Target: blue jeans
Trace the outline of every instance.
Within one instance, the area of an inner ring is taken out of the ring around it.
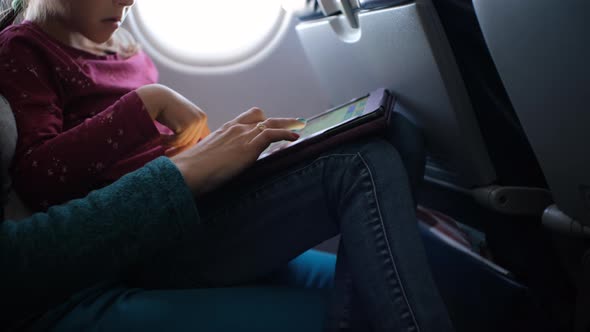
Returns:
[[[351,273],[352,287],[336,287],[344,291],[353,289],[358,295],[361,307],[375,330],[400,331],[452,331],[451,323],[431,276],[416,222],[415,207],[404,165],[396,149],[386,140],[372,138],[336,149],[277,174],[246,183],[238,180],[197,201],[201,222],[194,242],[180,249],[174,257],[154,257],[158,264],[147,266],[141,275],[141,283],[146,287],[171,288],[202,288],[235,286],[256,281],[322,241],[341,233],[341,246],[346,254],[340,257],[346,273]],[[345,307],[335,313],[331,311],[326,328],[331,329],[348,326],[350,309]]]
[[[341,247],[333,303],[327,310],[326,330],[333,330],[354,326],[353,322],[364,322],[371,326],[358,326],[359,330],[396,331],[452,331],[451,323],[431,276],[416,222],[415,207],[404,165],[396,149],[387,141],[374,138],[341,147],[279,173],[246,184],[236,181],[197,201],[201,222],[194,242],[180,246],[175,254],[152,258],[126,284],[151,289],[196,289],[226,287],[256,283],[308,249],[341,232]],[[240,309],[226,318],[240,314]]]

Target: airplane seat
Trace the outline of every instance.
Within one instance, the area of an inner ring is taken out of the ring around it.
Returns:
[[[495,183],[516,186],[547,188],[546,181],[518,118],[498,74],[485,43],[471,0],[432,0],[445,31],[469,96],[484,140],[487,147],[498,178]]]
[[[590,47],[587,34],[590,29],[590,1],[569,1],[556,3],[550,0],[495,1],[473,0],[475,11],[486,43],[498,72],[543,172],[555,202],[545,208],[541,221],[548,229],[564,234],[556,237],[571,246],[562,253],[563,261],[576,262],[570,265],[570,272],[578,282],[578,294],[576,331],[587,331],[590,327],[590,316],[587,309],[590,305],[590,264],[587,240],[590,235],[590,157],[585,144],[590,140],[588,128],[590,114],[587,100],[590,95]],[[579,243],[586,252],[583,259],[572,243]]]
[[[486,186],[494,182],[496,177],[460,77],[446,43],[440,43],[440,32],[430,18],[434,13],[415,1],[385,0],[346,1],[334,0],[319,0],[319,7],[324,14],[321,18],[301,20],[296,29],[306,55],[321,85],[333,105],[338,105],[380,87],[388,88],[398,99],[397,110],[421,127],[425,135],[429,158],[427,172],[439,179],[467,188]],[[356,2],[361,7],[351,8]]]
[[[296,29],[305,53],[321,85],[333,105],[341,104],[373,89],[384,87],[393,92],[398,98],[397,110],[418,125],[424,132],[428,155],[425,180],[430,184],[467,195],[489,210],[510,215],[540,216],[552,199],[538,171],[534,157],[526,150],[528,146],[518,123],[509,117],[510,112],[496,112],[490,109],[489,101],[474,103],[466,86],[435,6],[431,0],[316,0],[317,6],[308,4]],[[489,117],[500,117],[499,127],[487,124]],[[476,113],[482,104],[488,108]],[[483,85],[484,94],[490,85]],[[496,143],[493,135],[501,137]],[[496,135],[499,130],[506,135]],[[499,99],[490,102],[503,102]]]
[[[10,106],[4,97],[0,95],[0,191],[0,205],[1,211],[0,215],[8,219],[18,220],[32,215],[32,213],[24,204],[15,192],[11,188],[11,182],[9,172],[9,168],[12,161],[17,140],[17,130],[13,114],[11,110]]]
[[[529,189],[522,192],[535,190],[548,196],[547,203],[553,202],[542,170],[497,70],[481,30],[472,0],[432,0],[435,6],[447,35],[469,95],[494,167],[497,173],[497,183],[501,186],[515,186]],[[538,306],[543,307],[538,315],[546,318],[544,323],[537,319],[537,324],[548,330],[567,330],[571,323],[571,314],[575,293],[574,286],[559,257],[561,249],[557,249],[551,236],[540,223],[541,217],[545,209],[539,200],[539,212],[531,215],[491,217],[491,222],[483,223],[487,240],[497,262],[508,268],[529,286],[536,299]],[[466,218],[483,215],[470,213]]]
[[[590,94],[590,66],[587,62],[590,57],[590,47],[587,41],[587,32],[590,27],[590,3],[582,1],[557,6],[552,1],[542,0],[511,2],[507,1],[475,1],[474,4],[486,43],[519,119],[538,159],[556,204],[545,212],[544,219],[547,223],[562,217],[568,226],[572,220],[577,222],[580,228],[574,229],[581,236],[589,236],[590,216],[590,158],[584,142],[590,141],[590,133],[587,129],[590,118],[588,110],[587,98]]]
[[[420,127],[425,138],[427,157],[425,185],[443,189],[441,195],[425,202],[428,207],[438,208],[429,204],[437,201],[443,207],[453,204],[448,202],[449,192],[467,197],[471,205],[477,205],[501,215],[540,215],[552,199],[545,188],[525,187],[529,182],[501,182],[483,136],[467,90],[434,5],[430,0],[318,0],[316,6],[307,5],[312,14],[306,13],[296,27],[300,41],[320,83],[334,106],[383,86],[398,97],[396,111]],[[460,259],[468,256],[443,257],[441,248],[433,249],[431,243],[426,243],[428,256],[440,290],[458,331],[515,330],[527,325],[530,313],[524,307],[529,304],[510,282],[513,276],[504,279],[496,270],[473,273],[472,269],[482,263]],[[495,287],[485,281],[500,280]],[[456,269],[455,274],[449,272],[451,266]],[[470,215],[471,219],[478,220],[478,215]],[[453,279],[455,288],[447,281]],[[440,270],[448,274],[441,277]]]

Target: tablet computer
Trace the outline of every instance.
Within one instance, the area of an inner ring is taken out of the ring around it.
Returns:
[[[259,157],[254,166],[259,169],[269,170],[279,168],[320,154],[330,148],[370,134],[376,134],[388,126],[395,102],[395,98],[385,89],[378,89],[366,95],[353,100],[345,104],[335,107],[308,119],[305,128],[296,131],[301,137],[295,142],[283,141],[272,143]]]

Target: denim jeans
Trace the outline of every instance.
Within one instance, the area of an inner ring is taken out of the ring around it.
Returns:
[[[252,180],[244,181],[239,178],[196,202],[201,217],[190,243],[179,243],[175,251],[153,256],[138,265],[125,283],[125,287],[140,287],[148,291],[166,289],[172,291],[159,294],[158,298],[176,298],[177,293],[170,289],[209,289],[257,284],[306,250],[337,234],[342,235],[332,300],[325,319],[325,330],[349,329],[387,331],[452,331],[450,320],[432,279],[418,231],[410,183],[415,183],[420,176],[411,165],[409,180],[405,165],[420,158],[415,149],[403,144],[396,149],[393,144],[412,142],[404,139],[404,128],[395,126],[382,138],[370,138],[342,146],[282,171]],[[73,308],[93,307],[95,302],[112,293],[108,290],[93,299],[84,298],[81,305]],[[109,309],[107,305],[100,305],[99,313]],[[127,291],[116,292],[128,299]]]
[[[344,254],[339,257],[345,273],[349,273],[352,287],[336,287],[336,298],[344,300],[348,296],[337,292],[354,290],[359,300],[355,307],[360,307],[376,331],[452,331],[450,320],[431,276],[416,222],[415,208],[405,167],[396,149],[387,140],[372,138],[352,144],[345,145],[279,173],[245,183],[238,180],[196,201],[201,218],[195,241],[181,247],[174,257],[154,257],[158,270],[151,270],[148,265],[141,275],[142,283],[147,287],[179,287],[183,288],[206,287],[225,287],[254,282],[320,242],[340,233]],[[345,306],[342,310],[330,308],[326,328],[330,330],[346,327],[354,312]],[[347,278],[337,275],[337,281]]]

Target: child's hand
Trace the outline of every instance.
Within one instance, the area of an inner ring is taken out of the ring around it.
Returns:
[[[210,135],[197,145],[179,154],[172,159],[182,173],[187,184],[193,192],[197,196],[215,189],[255,162],[260,154],[273,142],[284,140],[294,141],[299,138],[298,134],[292,132],[290,128],[301,127],[303,123],[296,119],[290,119],[266,118],[262,110],[253,108],[227,123]]]
[[[162,139],[165,146],[170,147],[166,152],[167,156],[172,156],[188,148],[207,136],[210,132],[207,123],[207,115],[195,105],[178,93],[162,85],[156,84],[152,84],[140,88],[136,91],[146,107],[147,110],[151,117],[172,130],[176,134],[172,135],[163,135]]]
[[[166,135],[162,137],[163,144],[169,148],[165,154],[170,157],[179,153],[195,144],[210,134],[210,130],[207,123],[207,114],[200,109],[185,98],[175,92],[176,96],[172,98],[168,104],[156,119],[158,121],[172,130],[175,134],[170,136]]]

